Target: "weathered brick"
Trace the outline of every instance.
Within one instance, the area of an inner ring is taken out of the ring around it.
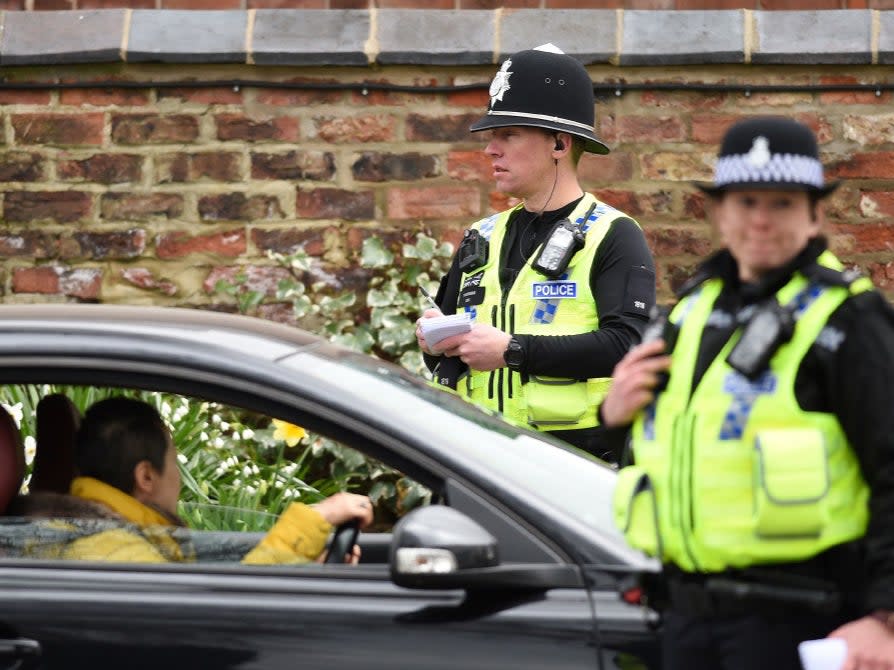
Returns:
[[[859,206],[862,216],[866,218],[894,217],[894,192],[890,191],[865,191],[860,194]]]
[[[245,290],[261,292],[269,297],[275,297],[279,282],[290,279],[291,275],[286,269],[278,266],[262,266],[248,265],[246,266],[225,266],[213,268],[206,277],[203,283],[203,288],[208,294],[215,293],[217,283],[222,281],[231,284],[236,284],[237,277],[241,276],[245,277],[245,281],[241,284]]]
[[[160,193],[143,194],[133,193],[104,193],[101,198],[100,209],[102,218],[110,220],[147,220],[159,217],[170,219],[180,217],[183,213],[184,204],[182,196],[178,194]]]
[[[397,154],[373,152],[364,152],[351,166],[352,173],[355,180],[375,182],[392,181],[408,181],[434,177],[439,175],[438,162],[435,156],[416,152]]]
[[[470,186],[432,186],[430,187],[402,188],[390,188],[387,192],[387,213],[389,218],[399,219],[456,218],[478,217],[481,212],[480,194],[477,188]]]
[[[82,268],[68,269],[60,267],[41,266],[43,267],[18,268],[13,271],[12,284],[14,293],[32,293],[62,295],[88,300],[96,300],[101,296],[102,271],[94,268]]]
[[[144,106],[150,104],[150,96],[147,90],[123,88],[117,89],[105,88],[82,89],[62,89],[59,94],[61,105],[83,107],[102,107],[113,106],[129,107]]]
[[[306,190],[298,188],[296,198],[296,211],[299,217],[318,219],[327,218],[333,218],[349,220],[368,220],[375,218],[375,205],[374,194],[369,191],[358,192],[333,188],[321,188]]]
[[[889,179],[894,172],[894,152],[888,151],[882,151],[873,153],[858,153],[844,159],[827,164],[826,169],[827,176],[839,178],[870,178]]]
[[[492,160],[481,150],[475,151],[450,151],[447,156],[447,174],[453,179],[461,181],[471,181],[485,183],[492,179],[493,169]]]
[[[852,253],[866,253],[882,251],[890,252],[894,251],[894,227],[887,222],[837,225],[831,226],[826,231],[835,241],[838,249]]]
[[[882,262],[870,262],[864,265],[865,274],[871,278],[875,286],[884,291],[889,291],[894,288],[894,261],[884,263]]]
[[[692,192],[683,195],[683,215],[688,219],[704,220],[706,216],[705,199],[705,195],[700,192]]]
[[[331,152],[310,151],[290,151],[282,154],[260,153],[251,153],[251,175],[253,179],[299,180],[330,181],[334,176],[336,171],[335,158]]]
[[[240,141],[245,142],[272,141],[296,142],[299,138],[300,127],[298,118],[290,117],[278,117],[263,119],[252,118],[241,114],[218,114],[214,117],[217,128],[217,138],[222,141]]]
[[[225,194],[205,196],[199,199],[198,208],[200,219],[208,221],[233,220],[244,220],[249,221],[279,219],[284,218],[284,214],[278,198],[272,195],[264,195],[246,196],[246,194],[237,192]]]
[[[139,182],[141,178],[143,158],[139,155],[127,154],[96,154],[87,158],[78,160],[72,159],[59,161],[57,168],[58,177],[63,180],[74,181],[84,181],[108,184],[116,183]]]
[[[672,203],[672,195],[666,191],[662,191],[651,193],[642,193],[626,190],[609,188],[592,191],[597,198],[630,216],[639,217],[644,215],[665,214],[670,212]]]
[[[165,259],[180,258],[197,253],[228,257],[238,257],[246,252],[246,239],[244,230],[239,229],[203,235],[193,236],[183,232],[166,233],[156,237],[156,251],[158,258]]]
[[[328,90],[307,90],[283,88],[265,88],[256,92],[256,100],[260,104],[284,108],[300,108],[323,104],[337,104],[341,102],[344,96],[343,92],[336,89]],[[304,77],[287,79],[284,83],[306,84],[327,83],[338,83],[334,80],[322,80]]]
[[[36,144],[60,146],[97,145],[102,144],[104,115],[101,111],[92,113],[68,114],[13,114],[10,119],[16,141],[20,144]]]
[[[823,92],[818,96],[821,103],[827,105],[889,104],[891,100],[891,92],[879,90],[879,96],[873,91],[850,91]],[[861,82],[857,77],[847,76],[820,76],[820,84],[861,84],[867,82]]]
[[[421,87],[419,92],[410,92],[369,89],[351,92],[350,102],[352,106],[358,107],[367,106],[371,107],[388,106],[431,105],[432,95],[424,91],[424,87],[439,85],[437,79],[431,78],[420,79],[418,78],[409,83],[414,86]],[[376,84],[387,84],[392,82],[385,80],[367,80],[363,83]]]
[[[53,237],[40,231],[30,230],[25,230],[17,233],[5,232],[0,233],[0,258],[25,257],[40,259],[51,257],[55,255],[56,243]]]
[[[706,255],[712,250],[712,242],[709,236],[709,229],[705,226],[696,228],[690,227],[646,226],[644,230],[649,246],[655,257],[661,258],[690,255],[701,257]]]
[[[447,94],[447,102],[450,107],[470,107],[479,109],[483,113],[487,109],[489,102],[489,95],[487,85],[479,89],[472,89],[452,92]],[[458,80],[455,84],[459,85]]]
[[[471,113],[473,114],[433,116],[425,116],[418,114],[408,114],[406,121],[406,136],[409,141],[447,142],[466,141],[473,139],[469,127],[481,117],[481,113]]]
[[[128,229],[130,230],[103,232],[89,231],[76,231],[71,236],[78,245],[79,249],[78,256],[93,259],[128,259],[140,256],[145,250],[146,232],[142,229]],[[65,257],[70,257],[68,251]]]
[[[30,222],[43,221],[59,223],[69,223],[87,219],[90,213],[92,204],[92,196],[87,193],[72,191],[35,191],[33,192],[8,192],[4,195],[3,216],[7,222]]]
[[[0,105],[40,105],[44,106],[49,105],[51,100],[49,91],[33,90],[0,90]]]
[[[727,130],[735,123],[744,119],[744,116],[737,114],[704,113],[706,114],[693,114],[691,118],[692,134],[693,141],[714,146],[718,146]]]
[[[13,151],[9,152],[0,152],[0,183],[17,182],[26,182],[43,181],[45,177],[45,162],[41,154],[33,153]]]
[[[894,114],[881,114],[877,115],[845,115],[842,124],[844,137],[862,146],[875,146],[894,142]]]
[[[127,268],[121,271],[121,277],[130,284],[149,291],[154,291],[167,296],[173,296],[177,294],[179,290],[178,286],[171,280],[157,278],[152,271],[146,268]]]
[[[27,293],[58,294],[60,290],[59,274],[55,268],[47,266],[39,267],[17,268],[12,271],[12,290],[16,293]]]
[[[640,106],[645,107],[667,108],[675,113],[718,108],[725,104],[727,100],[727,93],[708,93],[680,91],[676,92],[646,90],[639,94]]]
[[[316,137],[328,142],[337,143],[352,143],[385,142],[394,140],[396,122],[393,117],[381,115],[364,115],[351,117],[314,117],[314,125]]]
[[[226,104],[238,105],[243,104],[243,89],[235,90],[231,87],[204,87],[199,89],[179,88],[158,89],[157,96],[160,101],[166,99],[178,100],[182,102],[205,105]]]
[[[713,175],[714,154],[700,153],[654,152],[656,153],[640,156],[640,170],[643,177],[647,179],[669,180],[674,181],[705,180],[711,179]]]
[[[600,128],[603,140],[612,143],[651,143],[680,142],[686,140],[687,132],[682,120],[679,116],[645,116],[625,115],[618,118],[613,115],[607,115],[602,117]]]
[[[600,156],[589,154],[584,154],[579,164],[578,173],[582,181],[592,183],[618,182],[630,180],[633,176],[633,163],[632,156],[628,153],[614,150],[611,154]]]
[[[322,256],[325,251],[324,229],[316,228],[297,228],[293,227],[286,229],[272,229],[254,228],[251,232],[251,239],[257,249],[262,252],[270,251],[285,254],[294,253],[298,248],[302,248],[309,256]]]
[[[197,182],[205,179],[217,182],[234,182],[243,180],[241,167],[242,159],[240,153],[230,152],[204,152],[195,154],[181,153],[159,155],[155,157],[155,182],[162,183]]]
[[[161,115],[153,114],[113,114],[111,121],[111,139],[118,144],[133,145],[179,143],[188,143],[197,139],[199,132],[199,126],[197,117],[183,114]]]

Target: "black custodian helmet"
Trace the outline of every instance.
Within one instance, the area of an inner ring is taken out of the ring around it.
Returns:
[[[505,60],[490,85],[490,102],[487,114],[470,127],[472,132],[507,126],[530,126],[571,134],[584,140],[584,151],[606,155],[610,149],[594,134],[595,116],[595,99],[592,81],[583,65],[551,44],[545,44],[534,49],[517,52]]]

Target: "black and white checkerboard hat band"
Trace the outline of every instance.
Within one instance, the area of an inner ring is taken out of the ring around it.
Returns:
[[[819,161],[811,157],[788,154],[773,154],[763,166],[755,167],[748,154],[722,157],[715,166],[714,183],[718,187],[741,183],[753,183],[780,182],[805,185],[820,188],[824,187],[823,167]]]
[[[717,193],[727,190],[758,190],[769,189],[810,191],[822,197],[834,190],[839,183],[826,183],[815,134],[805,125],[787,117],[756,117],[734,124],[725,134],[715,168],[713,184],[696,183],[697,187],[708,193]]]
[[[473,132],[508,126],[527,126],[568,133],[582,139],[585,151],[600,154],[609,153],[609,148],[594,134],[595,116],[595,99],[592,80],[582,64],[553,45],[546,44],[534,49],[517,52],[505,60],[491,82],[489,91],[490,99],[487,113],[469,128]]]

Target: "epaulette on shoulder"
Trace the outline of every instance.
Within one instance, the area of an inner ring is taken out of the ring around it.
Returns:
[[[813,263],[802,270],[803,274],[809,279],[813,281],[817,281],[829,286],[849,287],[856,281],[862,277],[861,273],[855,269],[850,269],[840,270],[828,267],[818,263]]]

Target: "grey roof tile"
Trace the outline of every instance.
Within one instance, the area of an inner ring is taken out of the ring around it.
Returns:
[[[752,64],[871,64],[871,12],[867,10],[824,10],[820,11],[755,11],[757,44],[752,55]]]
[[[258,10],[255,15],[251,47],[251,58],[255,64],[291,65],[368,65],[368,59],[365,53],[365,44],[369,38],[370,26],[370,16],[368,10]]]
[[[609,62],[616,54],[617,13],[613,10],[532,10],[526,11],[504,12],[500,25],[500,51],[496,60],[501,61],[506,57],[518,51],[532,48],[545,43],[551,42],[568,54],[574,56],[585,64]]]
[[[704,10],[665,11],[661,10],[625,10],[623,17],[623,37],[619,61],[621,65],[657,65],[743,63],[745,57],[743,15],[742,11]]]
[[[378,49],[377,62],[384,64],[456,65],[490,64],[494,62],[493,56],[496,12],[489,10],[398,10],[384,9],[378,11]]]
[[[77,63],[119,62],[126,11],[122,9],[107,10],[63,11],[42,11],[38,12],[10,11],[5,12],[2,35],[0,39],[0,65],[43,65]]]
[[[128,62],[157,61],[183,63],[223,63],[246,62],[245,46],[247,19],[246,11],[164,10],[133,10],[126,56]]]

